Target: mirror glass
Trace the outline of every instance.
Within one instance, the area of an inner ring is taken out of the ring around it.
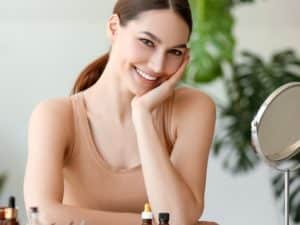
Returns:
[[[276,90],[267,98],[258,111],[251,125],[252,133],[252,142],[255,149],[266,162],[277,169],[282,170],[294,170],[300,167],[299,160],[300,162],[300,82],[292,82],[282,86]]]

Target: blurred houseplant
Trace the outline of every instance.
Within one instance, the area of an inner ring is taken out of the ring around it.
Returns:
[[[187,70],[183,81],[188,84],[196,86],[212,81],[218,78],[223,82],[227,96],[227,104],[217,102],[220,112],[221,124],[220,131],[217,133],[213,148],[214,154],[224,159],[223,162],[224,167],[234,174],[239,173],[248,172],[256,166],[260,161],[251,148],[250,137],[250,123],[258,109],[268,95],[278,87],[288,82],[295,81],[300,81],[300,58],[290,49],[281,51],[274,54],[267,63],[256,54],[249,51],[243,51],[241,54],[241,61],[237,62],[234,53],[235,41],[233,33],[234,21],[231,11],[233,7],[246,2],[254,2],[254,0],[189,0],[192,7],[195,26],[190,43],[192,57],[190,66]],[[296,172],[291,175],[291,186],[295,187],[292,192],[290,197],[291,205],[291,214],[294,222],[300,222],[300,179],[298,179],[300,172]],[[276,174],[272,181],[275,196],[278,198],[283,195],[283,178],[281,174]],[[224,65],[230,68],[231,73],[225,73],[224,69]]]
[[[6,175],[4,174],[0,174],[0,195],[3,188],[4,184],[4,183],[6,179]]]
[[[227,91],[228,103],[225,105],[219,104],[221,111],[220,115],[223,120],[222,134],[217,135],[214,145],[214,153],[217,155],[221,154],[221,150],[228,151],[228,155],[225,161],[224,166],[232,171],[233,173],[246,172],[254,167],[257,163],[258,159],[253,153],[250,141],[251,137],[250,130],[250,124],[259,107],[268,96],[272,92],[278,87],[286,83],[294,81],[300,81],[300,60],[292,50],[285,50],[274,54],[269,62],[265,62],[255,54],[246,51],[242,52],[242,62],[232,64],[232,73],[229,78],[224,76],[223,81]]]
[[[234,19],[231,11],[233,7],[239,4],[252,2],[255,0],[189,0],[192,10],[194,25],[194,30],[191,37],[190,46],[194,51],[191,52],[191,62],[188,68],[184,81],[190,84],[196,84],[199,82],[208,82],[222,76],[222,63],[226,62],[233,63],[234,55],[235,40],[233,35]]]
[[[274,54],[269,62],[265,62],[255,54],[248,52],[243,52],[243,62],[232,64],[233,70],[232,76],[228,79],[224,77],[224,82],[227,89],[228,105],[218,105],[221,109],[220,115],[223,121],[222,134],[217,134],[214,145],[214,151],[215,155],[219,155],[224,154],[224,166],[232,172],[237,173],[246,172],[252,169],[259,161],[252,149],[250,141],[251,137],[250,128],[250,124],[259,107],[268,96],[278,87],[286,83],[294,81],[300,82],[300,58],[296,56],[295,52],[291,50],[286,50]],[[300,192],[300,170],[291,173],[290,184],[293,188],[290,195],[291,209],[291,216],[296,223],[300,223],[300,202],[299,198]],[[283,199],[284,181],[283,174],[277,172],[272,180],[273,190],[276,198]]]

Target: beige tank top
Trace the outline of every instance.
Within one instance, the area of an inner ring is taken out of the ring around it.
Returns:
[[[140,213],[143,209],[143,204],[147,201],[147,197],[141,165],[128,169],[117,170],[111,167],[104,159],[101,155],[101,149],[98,149],[94,141],[91,129],[89,124],[89,120],[84,101],[83,93],[81,92],[69,97],[72,103],[74,123],[74,141],[72,150],[68,154],[65,162],[63,171],[64,179],[64,190],[63,203],[69,205],[99,210],[123,212],[133,212]],[[164,102],[155,112],[155,127],[170,154],[173,144],[172,138],[167,134],[170,134],[170,122],[172,110],[173,95]]]

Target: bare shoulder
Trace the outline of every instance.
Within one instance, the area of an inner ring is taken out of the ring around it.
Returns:
[[[34,128],[35,131],[43,130],[45,133],[49,131],[56,132],[56,134],[68,139],[71,137],[73,126],[73,114],[72,105],[69,97],[63,97],[61,98],[55,98],[42,101],[36,105],[32,112],[29,123],[29,128]]]
[[[32,113],[32,116],[37,116],[35,117],[42,116],[50,116],[54,117],[58,120],[69,118],[72,116],[72,106],[69,98],[67,97],[63,97],[61,98],[57,98],[49,99],[42,101],[36,105]]]
[[[188,115],[190,116],[202,114],[215,114],[216,107],[214,102],[211,97],[206,94],[203,92],[197,89],[188,87],[180,87],[175,90],[175,96],[173,108],[175,115],[175,119],[179,119],[183,117]]]

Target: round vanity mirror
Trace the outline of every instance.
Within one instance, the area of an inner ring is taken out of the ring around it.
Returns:
[[[267,98],[258,111],[251,125],[252,137],[252,142],[254,147],[263,160],[273,167],[282,171],[289,170],[294,170],[300,167],[300,88],[300,82],[293,82],[282,86],[276,90]]]
[[[284,172],[284,187],[285,191],[284,198],[285,206],[284,204],[285,212],[285,225],[289,225],[289,175],[290,171],[300,168],[300,90],[300,82],[293,82],[281,86],[270,95],[261,106],[258,111],[251,124],[252,143],[255,150],[264,161],[276,169]]]

